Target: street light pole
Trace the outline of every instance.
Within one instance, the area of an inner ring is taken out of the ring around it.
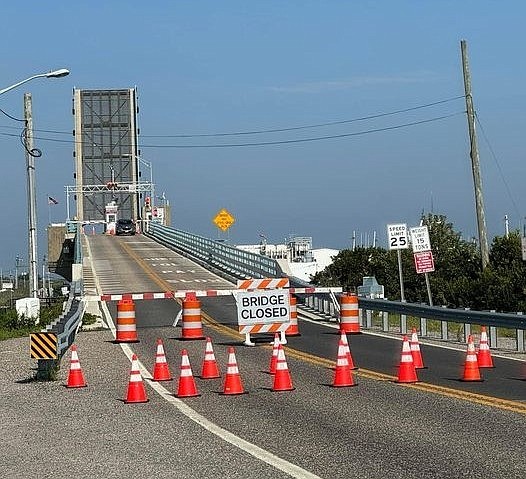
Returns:
[[[37,245],[36,224],[36,206],[35,183],[35,168],[34,159],[36,155],[33,146],[32,104],[31,93],[24,93],[24,119],[25,123],[24,138],[24,146],[26,151],[27,181],[28,219],[28,238],[29,262],[28,266],[29,280],[29,296],[34,298],[38,297]],[[31,76],[10,86],[0,90],[1,95],[25,83],[38,78],[59,78],[69,75],[69,70],[65,69],[60,69],[46,73],[42,73]]]

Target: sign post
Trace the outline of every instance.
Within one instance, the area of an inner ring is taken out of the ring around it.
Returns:
[[[400,284],[401,301],[405,303],[405,298],[402,267],[401,254],[401,249],[407,249],[409,245],[407,234],[407,224],[391,224],[387,225],[388,235],[388,240],[389,250],[397,250],[398,264]]]
[[[434,260],[431,247],[427,225],[416,227],[410,229],[416,272],[420,274],[423,273],[425,276],[426,285],[429,301],[429,305],[433,306],[431,291],[428,273],[434,271]]]

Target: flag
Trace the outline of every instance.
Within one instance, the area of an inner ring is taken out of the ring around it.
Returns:
[[[52,197],[50,196],[48,196],[48,203],[49,205],[53,204],[54,205],[58,204],[58,201]]]

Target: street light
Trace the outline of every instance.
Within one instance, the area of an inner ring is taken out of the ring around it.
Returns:
[[[24,146],[26,150],[27,178],[28,214],[29,268],[29,296],[34,298],[38,297],[38,281],[37,258],[36,221],[36,199],[34,178],[35,172],[33,141],[32,112],[31,95],[27,93],[24,96],[25,139],[24,137]],[[59,78],[69,75],[69,70],[63,68],[45,73],[36,74],[5,88],[0,91],[0,95],[5,93],[25,83],[38,78]]]
[[[9,91],[25,83],[37,78],[58,78],[63,77],[69,75],[69,70],[65,69],[60,69],[46,73],[37,74],[16,83],[10,86],[0,90],[0,95]]]

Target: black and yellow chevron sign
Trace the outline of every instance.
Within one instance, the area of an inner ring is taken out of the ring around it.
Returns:
[[[30,352],[31,358],[38,359],[57,359],[57,337],[55,333],[47,332],[42,332],[38,333],[30,333]]]

